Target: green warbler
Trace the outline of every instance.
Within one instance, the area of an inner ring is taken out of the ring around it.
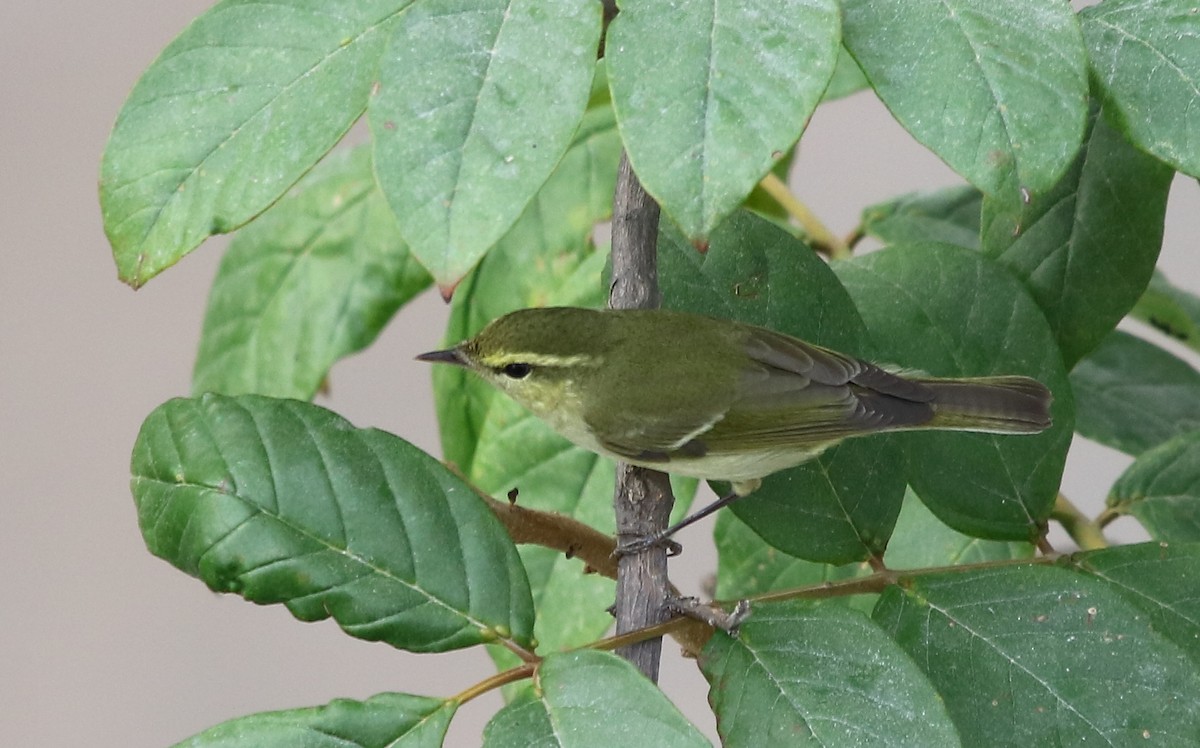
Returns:
[[[518,310],[493,321],[476,336],[449,349],[422,354],[417,359],[465,366],[514,399],[579,447],[633,464],[696,478],[731,481],[734,492],[656,535],[620,549],[629,552],[663,541],[679,529],[757,489],[763,477],[810,460],[847,437],[897,430],[932,429],[1018,434],[1040,432],[1050,426],[1051,393],[1037,380],[1019,376],[944,379],[893,373],[868,362],[764,328],[692,314],[663,310],[598,310],[563,307]]]

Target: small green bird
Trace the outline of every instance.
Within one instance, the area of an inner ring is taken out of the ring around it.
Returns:
[[[664,310],[600,310],[562,307],[519,310],[492,321],[476,336],[449,349],[422,354],[418,360],[463,365],[517,401],[561,435],[582,448],[632,464],[696,478],[731,481],[734,492],[658,534],[621,548],[630,553],[664,541],[678,530],[755,490],[764,476],[806,462],[847,437],[902,430],[929,429],[1018,434],[1039,432],[1051,426],[1049,389],[1036,380],[1018,375],[947,379],[893,373],[868,362],[764,328],[700,315]]]

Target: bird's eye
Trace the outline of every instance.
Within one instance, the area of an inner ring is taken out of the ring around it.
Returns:
[[[514,379],[523,379],[531,372],[531,365],[524,363],[511,363],[504,366],[502,370],[507,377]]]

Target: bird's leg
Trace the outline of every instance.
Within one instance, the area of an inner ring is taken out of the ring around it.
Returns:
[[[665,605],[670,612],[700,621],[714,628],[736,637],[740,626],[749,616],[751,611],[749,602],[744,599],[737,602],[732,611],[726,611],[722,608],[712,603],[702,603],[695,597],[676,597],[667,598]]]
[[[668,552],[670,556],[678,555],[681,549],[678,543],[669,540],[672,535],[684,528],[728,505],[743,495],[736,492],[732,492],[663,530],[627,543],[620,542],[614,552],[618,555],[630,555],[639,553],[657,545],[668,543]]]

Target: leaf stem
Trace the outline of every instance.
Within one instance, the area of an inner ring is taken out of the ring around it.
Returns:
[[[1100,528],[1105,528],[1115,520],[1125,515],[1119,506],[1109,506],[1104,509],[1097,517],[1095,521],[1096,525]]]
[[[834,259],[844,259],[851,256],[850,249],[846,243],[835,235],[819,220],[815,214],[792,193],[783,180],[770,171],[760,182],[760,186],[792,217],[799,223],[806,233],[814,249]]]
[[[539,663],[542,658],[510,638],[499,638],[497,642],[514,653],[525,663]]]
[[[465,703],[485,693],[513,682],[532,676],[536,669],[538,663],[528,663],[501,672],[475,684],[451,698],[461,704]]]
[[[1084,550],[1095,550],[1105,548],[1109,545],[1103,534],[1099,522],[1090,520],[1060,492],[1057,496],[1055,506],[1051,514],[1051,518],[1058,522],[1072,539]]]

